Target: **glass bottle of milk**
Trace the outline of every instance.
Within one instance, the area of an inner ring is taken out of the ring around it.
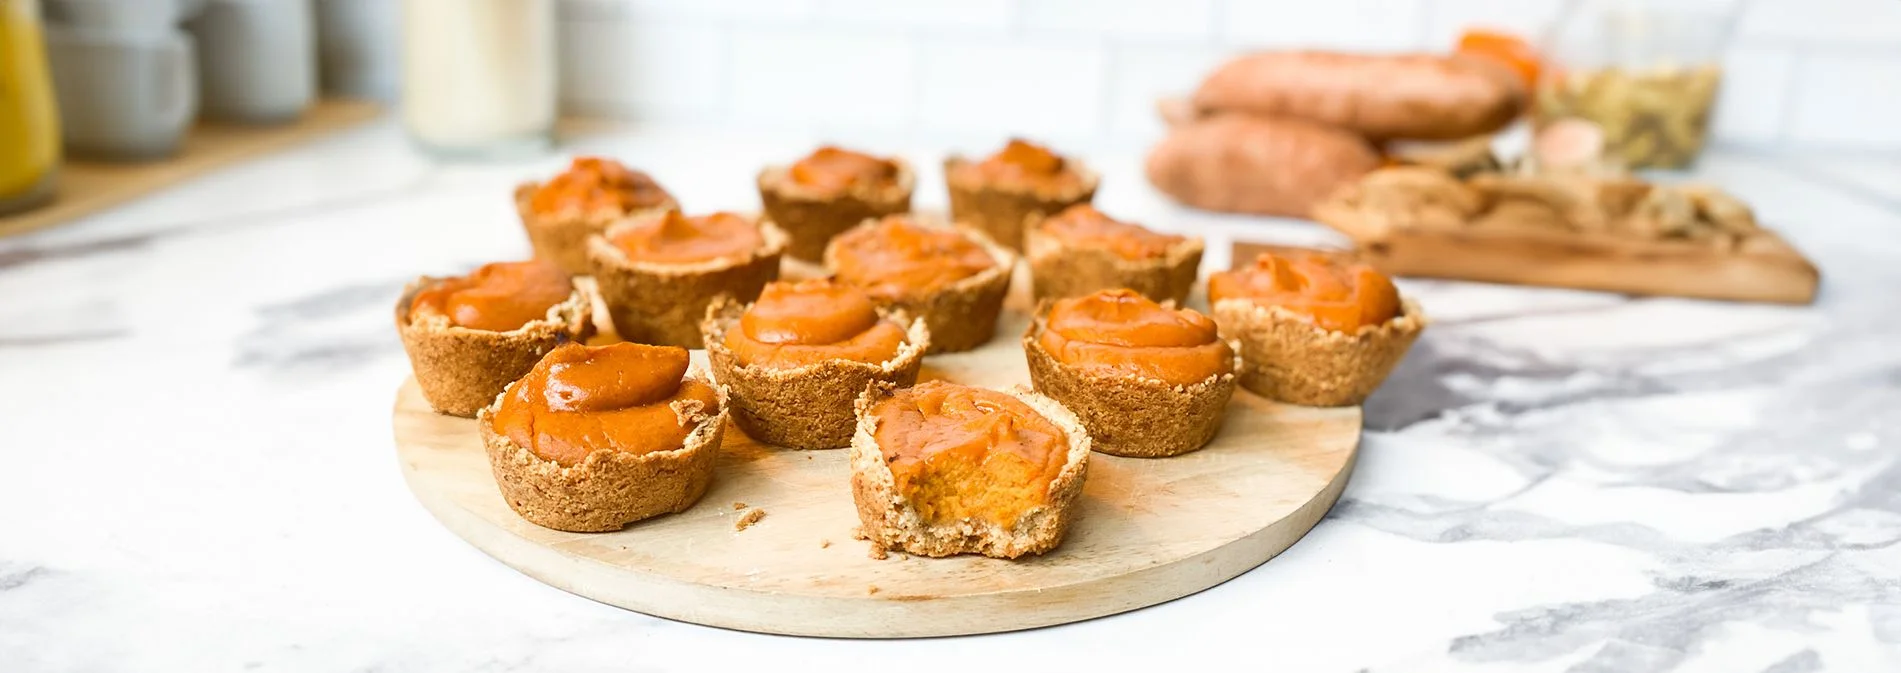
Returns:
[[[557,105],[557,85],[554,0],[403,0],[403,71],[401,100],[402,118],[411,136],[424,150],[442,157],[483,159],[530,155],[545,151],[552,145]]]

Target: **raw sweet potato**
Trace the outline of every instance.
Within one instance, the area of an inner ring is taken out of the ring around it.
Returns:
[[[1230,61],[1209,74],[1192,97],[1194,106],[1202,114],[1237,112],[1305,119],[1341,127],[1377,141],[1398,139],[1449,140],[1493,132],[1509,124],[1523,110],[1528,98],[1522,82],[1509,68],[1489,58],[1467,55],[1399,54],[1355,54],[1319,51],[1280,51],[1249,54]]]
[[[1146,165],[1147,178],[1156,188],[1185,205],[1209,210],[1304,217],[1314,203],[1381,164],[1381,157],[1367,141],[1349,132],[1304,120],[1235,114],[1221,114],[1177,125],[1149,154]]]

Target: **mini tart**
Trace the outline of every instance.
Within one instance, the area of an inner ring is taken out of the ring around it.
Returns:
[[[763,246],[742,257],[683,264],[661,264],[631,260],[609,240],[624,227],[638,227],[667,214],[661,211],[626,220],[589,239],[588,252],[592,271],[613,325],[620,338],[632,342],[702,349],[700,324],[714,298],[726,293],[747,302],[756,299],[765,284],[778,278],[781,258],[787,244],[787,235],[770,221],[753,217],[762,230]]]
[[[1033,295],[1037,300],[1082,296],[1106,289],[1128,288],[1157,302],[1172,301],[1180,305],[1185,302],[1197,279],[1204,250],[1204,240],[1197,236],[1184,236],[1183,240],[1171,246],[1163,257],[1156,259],[1130,260],[1101,247],[1070,245],[1058,237],[1043,232],[1040,226],[1048,217],[1038,212],[1026,220],[1025,253],[1031,272]]]
[[[1016,251],[1023,249],[1026,221],[1033,215],[1045,216],[1059,212],[1071,206],[1092,201],[1100,181],[1099,174],[1078,162],[1071,162],[1072,169],[1079,173],[1082,182],[1072,189],[1057,191],[1041,190],[1015,185],[999,185],[971,178],[960,168],[971,162],[963,157],[954,156],[945,160],[944,167],[950,200],[950,211],[953,221],[981,229],[994,240]]]
[[[849,446],[857,423],[853,408],[854,402],[873,381],[903,388],[915,383],[930,342],[930,332],[924,321],[894,310],[880,309],[880,317],[908,325],[905,341],[894,358],[878,365],[842,358],[796,367],[742,366],[724,341],[728,330],[736,329],[747,305],[722,296],[712,304],[702,325],[703,339],[714,377],[731,392],[733,420],[747,435],[760,442],[791,449],[829,449]]]
[[[875,437],[878,421],[873,409],[897,390],[891,384],[873,383],[856,400],[857,423],[850,447],[851,482],[854,501],[861,523],[860,536],[873,544],[875,553],[892,550],[920,556],[941,557],[970,553],[1005,559],[1047,552],[1057,547],[1076,516],[1076,499],[1083,489],[1092,440],[1078,418],[1060,403],[1020,387],[1004,392],[1019,399],[1064,431],[1068,442],[1065,463],[1049,485],[1047,503],[1024,512],[1011,526],[1001,526],[989,520],[970,518],[935,524],[926,522],[899,491]]]
[[[411,307],[417,294],[447,278],[423,276],[407,285],[395,308],[396,325],[420,391],[433,409],[439,413],[463,417],[473,417],[511,383],[528,372],[548,352],[567,342],[584,342],[595,334],[591,296],[577,286],[568,299],[550,308],[546,318],[531,321],[512,331],[494,331],[465,328],[443,320],[412,321]]]
[[[1077,368],[1056,358],[1039,341],[1051,306],[1050,302],[1041,302],[1022,340],[1030,376],[1036,391],[1057,401],[1074,412],[1091,436],[1094,450],[1106,454],[1138,458],[1156,458],[1180,455],[1203,448],[1219,431],[1234,390],[1237,378],[1232,370],[1186,387],[1140,376],[1113,376]]]
[[[1239,375],[1240,385],[1253,393],[1281,402],[1307,406],[1332,407],[1360,405],[1390,374],[1426,325],[1426,317],[1413,300],[1402,297],[1400,315],[1382,324],[1362,326],[1351,334],[1319,327],[1309,317],[1279,306],[1264,306],[1247,299],[1228,298],[1214,304],[1213,314],[1225,337],[1236,341],[1242,363]]]
[[[983,247],[995,261],[994,266],[934,292],[906,297],[886,305],[925,320],[931,339],[926,354],[964,352],[980,347],[995,337],[996,325],[1008,292],[1017,256],[980,232],[959,225],[956,229]],[[828,245],[824,262],[828,269],[836,269],[834,246]],[[869,221],[859,226],[868,226],[876,222]]]
[[[858,185],[846,193],[837,195],[821,193],[791,179],[788,165],[769,166],[759,173],[756,182],[767,217],[788,234],[790,242],[786,253],[796,259],[813,262],[821,261],[827,244],[832,238],[868,219],[909,212],[916,179],[912,167],[901,159],[892,157],[885,159],[898,167],[898,174],[894,184],[879,186]]]
[[[589,210],[573,210],[545,214],[535,212],[531,205],[534,194],[546,183],[528,182],[517,186],[514,196],[517,212],[529,239],[535,256],[551,260],[572,274],[585,275],[591,273],[588,241],[590,237],[603,232],[616,222],[628,218],[640,218],[680,208],[678,204],[670,194],[663,203],[630,211],[613,208]]]

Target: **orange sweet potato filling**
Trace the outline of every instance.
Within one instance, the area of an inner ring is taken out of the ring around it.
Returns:
[[[663,264],[686,264],[741,257],[759,248],[764,240],[759,227],[750,220],[735,213],[719,212],[708,215],[688,217],[673,209],[649,224],[617,231],[611,242],[631,260]]]
[[[591,212],[604,210],[622,213],[662,205],[671,199],[670,195],[646,173],[629,169],[614,160],[596,157],[575,157],[569,169],[540,186],[530,198],[530,210],[543,214],[578,211]]]
[[[768,283],[757,301],[742,314],[738,329],[728,329],[724,343],[742,365],[793,367],[840,359],[876,364],[894,359],[906,336],[903,327],[879,316],[870,297],[855,287],[823,279],[792,282]]]
[[[1184,240],[1181,236],[1161,234],[1135,224],[1115,220],[1088,204],[1079,204],[1066,209],[1057,215],[1044,221],[1040,227],[1042,231],[1071,246],[1102,248],[1121,258],[1134,261],[1156,259],[1165,256],[1170,248]]]
[[[416,294],[411,303],[410,315],[412,320],[431,315],[445,315],[452,324],[466,328],[491,331],[509,331],[517,329],[529,322],[544,318],[551,307],[569,298],[572,293],[572,280],[568,273],[549,262],[537,260],[518,262],[500,262],[484,265],[467,276],[446,279]]]
[[[1061,428],[1016,398],[1000,392],[932,380],[900,391],[872,409],[878,421],[875,439],[894,478],[895,487],[927,523],[938,524],[976,518],[1008,527],[1031,508],[1048,503],[1050,485],[1067,461],[1068,437]]]
[[[790,166],[789,173],[792,181],[820,194],[829,195],[843,194],[859,184],[876,188],[894,184],[898,175],[898,166],[893,162],[869,155],[833,146],[824,146]]]
[[[872,226],[852,230],[835,238],[834,272],[840,280],[860,287],[876,301],[891,301],[932,292],[994,267],[997,261],[980,245],[958,231],[921,226],[902,214],[884,218]]]
[[[688,352],[683,348],[622,343],[596,347],[570,343],[557,348],[542,359],[530,373],[512,387],[493,416],[494,430],[540,457],[567,466],[578,464],[595,451],[608,450],[639,454],[679,449],[695,427],[683,413],[696,407],[709,416],[718,412],[717,392],[708,384],[683,378],[689,362]]]
[[[981,161],[964,165],[960,169],[968,172],[966,178],[1001,185],[1015,185],[1046,189],[1066,189],[1081,186],[1082,176],[1070,168],[1068,161],[1043,146],[1013,137],[1002,149]]]
[[[1230,346],[1219,338],[1214,320],[1193,310],[1172,310],[1129,290],[1115,289],[1053,303],[1038,342],[1057,360],[1076,368],[1114,376],[1139,376],[1177,385],[1191,385],[1231,371],[1234,357]]]
[[[1247,299],[1263,305],[1278,306],[1309,317],[1321,328],[1349,333],[1365,326],[1383,324],[1397,317],[1401,308],[1397,289],[1387,277],[1365,264],[1345,262],[1317,252],[1290,255],[1260,254],[1250,267],[1212,274],[1209,281],[1210,301],[1217,302],[1232,298]]]

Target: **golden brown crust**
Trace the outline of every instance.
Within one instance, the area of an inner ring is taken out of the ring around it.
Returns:
[[[995,335],[997,321],[1010,286],[1010,280],[1016,264],[1016,255],[992,241],[980,231],[968,227],[956,226],[958,230],[985,248],[997,264],[992,267],[931,294],[904,298],[896,302],[887,302],[887,306],[921,318],[926,322],[932,339],[927,354],[969,351],[988,343]],[[827,246],[824,265],[829,269],[836,269],[834,246]],[[859,226],[868,226],[876,222],[867,222]]]
[[[645,217],[675,209],[679,206],[670,196],[663,205],[625,213],[615,210],[542,214],[534,212],[530,205],[533,196],[540,186],[536,181],[518,185],[514,194],[517,211],[531,244],[535,257],[550,260],[571,274],[584,275],[591,273],[587,242],[590,236],[600,233],[620,220]]]
[[[950,200],[950,211],[953,222],[971,226],[986,233],[991,239],[1013,251],[1021,251],[1024,246],[1025,220],[1032,215],[1053,215],[1071,206],[1092,201],[1100,181],[1099,174],[1077,161],[1071,164],[1082,177],[1081,185],[1074,189],[1056,193],[1011,188],[958,177],[964,173],[957,168],[967,163],[966,159],[954,156],[945,160],[944,167]]]
[[[417,322],[410,319],[411,306],[416,293],[445,279],[425,276],[407,285],[395,308],[396,326],[419,387],[431,407],[439,413],[472,418],[509,384],[529,372],[546,353],[567,342],[584,342],[595,334],[591,296],[577,285],[568,299],[552,307],[547,316],[512,331],[498,332],[457,327],[445,319]]]
[[[679,449],[642,454],[598,449],[579,463],[569,467],[546,459],[493,430],[492,418],[506,390],[478,414],[478,426],[499,490],[512,509],[529,522],[552,529],[573,532],[611,532],[655,516],[683,511],[701,499],[712,481],[727,414],[726,390],[715,385],[720,400],[717,412],[708,416],[697,402],[686,403],[678,410],[699,423]]]
[[[1191,236],[1170,247],[1163,258],[1151,260],[1129,260],[1097,247],[1066,246],[1057,238],[1041,231],[1042,215],[1032,215],[1026,223],[1026,255],[1031,273],[1033,295],[1036,300],[1084,296],[1104,289],[1127,288],[1157,302],[1173,301],[1179,304],[1185,302],[1197,279],[1204,248],[1203,238]]]
[[[788,178],[788,166],[770,166],[758,173],[756,182],[767,217],[788,234],[790,241],[786,253],[799,261],[820,261],[831,238],[869,219],[909,212],[915,184],[915,173],[909,164],[897,158],[890,158],[898,168],[896,183],[882,188],[862,187],[842,195],[817,195]]]
[[[1231,370],[1190,386],[1174,385],[1150,378],[1106,376],[1077,369],[1053,357],[1039,341],[1049,307],[1047,303],[1040,306],[1022,340],[1032,382],[1037,392],[1052,398],[1074,412],[1091,436],[1094,451],[1126,457],[1155,458],[1179,455],[1201,449],[1218,433],[1237,380]]]
[[[713,300],[724,293],[747,303],[756,299],[766,284],[777,279],[787,236],[769,220],[759,220],[765,245],[744,258],[683,265],[665,265],[629,261],[608,239],[623,227],[638,227],[656,214],[624,221],[589,239],[588,250],[596,282],[616,331],[622,339],[638,343],[676,346],[691,349],[702,348],[700,323]]]
[[[701,327],[713,376],[731,392],[732,419],[746,434],[761,443],[793,449],[838,449],[849,445],[856,423],[852,404],[874,380],[904,388],[915,383],[931,339],[924,320],[911,318],[900,311],[879,310],[883,317],[908,325],[906,341],[892,360],[876,365],[844,359],[791,368],[740,365],[724,343],[726,332],[737,324],[747,305],[724,296],[711,305]]]
[[[1077,514],[1075,500],[1083,488],[1091,449],[1090,437],[1074,414],[1055,401],[1020,387],[1009,391],[1065,431],[1069,444],[1065,463],[1049,486],[1049,503],[1026,512],[1007,528],[986,520],[967,519],[941,524],[927,524],[896,490],[894,479],[875,440],[877,420],[872,408],[895,391],[894,386],[874,383],[856,400],[857,426],[851,444],[852,491],[861,524],[860,537],[872,542],[874,558],[888,549],[933,558],[973,552],[1000,559],[1045,553],[1057,547]]]
[[[1242,365],[1238,381],[1243,388],[1273,400],[1299,405],[1328,407],[1360,405],[1391,373],[1428,322],[1417,303],[1403,298],[1401,315],[1379,326],[1364,326],[1352,335],[1322,328],[1303,316],[1279,307],[1264,307],[1244,299],[1228,299],[1216,303],[1213,314],[1224,336],[1238,342]]]

